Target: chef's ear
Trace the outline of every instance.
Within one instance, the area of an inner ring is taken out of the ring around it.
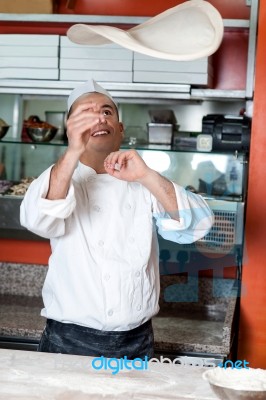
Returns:
[[[124,137],[124,126],[122,122],[119,122],[119,127],[122,138]]]

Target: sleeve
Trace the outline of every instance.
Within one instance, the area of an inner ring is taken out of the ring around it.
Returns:
[[[73,183],[70,187],[66,198],[58,200],[49,200],[45,198],[47,194],[49,186],[50,176],[52,166],[45,171],[35,180],[30,185],[25,195],[20,207],[20,221],[21,225],[37,235],[50,239],[51,238],[61,236],[65,233],[65,219],[69,217],[75,208],[76,204]]]
[[[182,244],[187,244],[192,243],[204,237],[210,230],[214,222],[214,216],[212,211],[203,197],[194,193],[187,191],[183,188],[175,183],[173,183],[175,190],[178,208],[179,217],[179,221],[172,219],[159,202],[153,197],[153,214],[156,220],[156,224],[158,229],[158,233],[165,239]]]

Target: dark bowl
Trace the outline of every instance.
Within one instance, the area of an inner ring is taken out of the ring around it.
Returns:
[[[35,142],[48,142],[52,140],[55,136],[58,130],[58,128],[53,127],[49,128],[37,127],[27,127],[26,130],[27,133],[30,138]]]
[[[8,125],[4,125],[0,126],[0,139],[1,139],[5,136],[8,131],[10,126]]]

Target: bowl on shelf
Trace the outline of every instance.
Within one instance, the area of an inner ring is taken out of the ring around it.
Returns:
[[[0,126],[0,139],[1,139],[5,136],[8,131],[10,126],[8,125],[4,125]]]
[[[5,136],[9,129],[10,125],[7,124],[4,120],[0,118],[0,139],[1,139]]]
[[[48,142],[52,140],[55,136],[58,130],[58,128],[54,127],[31,126],[27,126],[29,127],[26,127],[26,132],[29,137],[35,142]]]
[[[219,399],[224,400],[266,400],[266,370],[250,368],[223,368],[217,367],[215,368],[209,369],[203,373],[203,379],[209,382],[210,387]]]

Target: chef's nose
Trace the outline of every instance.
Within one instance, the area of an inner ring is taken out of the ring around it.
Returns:
[[[106,117],[106,115],[102,113],[100,113],[99,116],[99,123],[105,124],[107,122]]]

